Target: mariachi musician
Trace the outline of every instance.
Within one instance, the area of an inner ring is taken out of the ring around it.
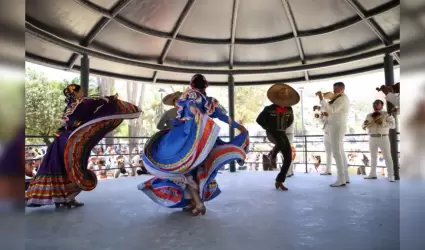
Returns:
[[[285,131],[294,123],[294,114],[291,106],[295,105],[300,101],[300,97],[297,91],[285,84],[274,84],[267,92],[267,97],[273,103],[270,105],[265,107],[263,111],[259,114],[256,121],[262,128],[266,130],[267,136],[270,141],[275,144],[275,148],[271,151],[270,160],[271,164],[276,168],[276,158],[279,151],[282,153],[284,160],[280,171],[275,180],[275,188],[286,191],[288,190],[283,183],[285,182],[287,173],[292,163],[292,155],[291,144]]]
[[[376,168],[377,168],[378,148],[381,149],[386,164],[388,177],[387,177],[390,182],[394,182],[394,169],[393,162],[391,154],[391,149],[389,137],[389,130],[395,128],[396,124],[395,118],[389,113],[383,111],[384,102],[378,99],[373,102],[373,110],[375,111],[367,115],[365,120],[362,126],[365,131],[366,129],[370,137],[369,140],[369,146],[371,158],[371,170],[368,176],[365,177],[365,179],[377,179]]]
[[[162,116],[160,120],[157,125],[157,129],[162,130],[166,129],[170,129],[173,125],[173,119],[176,118],[177,114],[177,108],[176,104],[178,100],[182,94],[182,92],[178,91],[177,91],[164,97],[162,101],[164,105],[170,106],[174,107],[165,112]]]
[[[351,182],[350,181],[348,171],[348,162],[344,150],[344,137],[347,130],[348,116],[349,115],[350,103],[349,99],[345,93],[345,84],[342,82],[337,82],[333,84],[333,91],[336,96],[332,101],[328,102],[325,100],[323,95],[320,91],[316,93],[320,101],[321,107],[323,109],[328,113],[327,126],[329,126],[329,135],[331,142],[332,154],[336,164],[338,176],[336,182],[330,185],[332,187],[342,187]]]
[[[399,107],[400,105],[400,82],[397,83],[389,86],[383,85],[379,88],[376,88],[377,91],[382,91],[385,95],[386,96],[385,99],[389,102],[393,104],[394,106]]]
[[[325,150],[326,158],[326,168],[324,172],[319,175],[332,175],[331,171],[332,161],[332,151],[331,142],[329,134],[328,117],[329,116],[328,112],[326,112],[325,108],[321,108],[321,107],[317,105],[313,107],[313,111],[319,111],[320,113],[315,113],[315,118],[319,120],[323,125],[322,129],[324,133],[324,138],[323,138]],[[328,100],[332,103],[339,97],[339,94],[335,94],[332,92],[327,92],[323,94],[323,99]]]

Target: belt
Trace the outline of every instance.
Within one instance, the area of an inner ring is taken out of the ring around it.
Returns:
[[[383,137],[388,136],[388,134],[370,134],[370,137]]]

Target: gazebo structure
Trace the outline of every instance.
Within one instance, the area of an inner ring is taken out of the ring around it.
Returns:
[[[394,66],[400,65],[400,1],[395,0],[127,0],[32,0],[26,2],[26,60],[62,70],[81,72],[81,84],[88,90],[89,74],[159,84],[186,84],[194,73],[203,73],[212,85],[229,87],[229,116],[234,117],[234,87],[264,84],[306,82],[352,75],[384,69],[386,85],[394,84]],[[157,249],[168,246],[174,249],[211,249],[352,249],[397,249],[398,225],[393,218],[400,212],[391,206],[397,198],[398,187],[383,181],[373,184],[352,185],[347,192],[333,189],[331,195],[317,185],[328,186],[326,178],[313,181],[313,175],[295,180],[294,187],[297,205],[286,202],[294,193],[289,192],[284,200],[280,194],[271,192],[261,193],[261,180],[272,180],[272,173],[266,172],[255,176],[241,172],[245,181],[254,185],[246,185],[223,175],[223,182],[230,195],[211,205],[210,216],[200,222],[170,214],[166,220],[152,214],[167,215],[169,210],[159,209],[153,204],[141,201],[137,195],[126,191],[135,189],[139,179],[113,181],[99,185],[108,192],[83,194],[82,198],[91,196],[93,208],[64,214],[60,213],[47,214],[39,210],[34,211],[27,224],[30,230],[28,244],[36,249],[99,249]],[[394,163],[398,167],[396,130],[390,134]],[[119,231],[106,230],[106,236],[99,233],[105,227],[113,227]],[[300,241],[296,244],[289,242],[295,238]],[[143,248],[144,238],[149,243]],[[400,178],[395,167],[396,180]],[[240,198],[246,191],[250,195]],[[285,234],[276,234],[283,229]]]
[[[212,85],[229,87],[229,115],[234,119],[234,87],[278,83],[295,83],[333,78],[384,69],[386,85],[394,84],[393,67],[400,64],[399,22],[400,0],[242,0],[177,0],[169,1],[147,0],[33,0],[26,3],[26,60],[64,70],[81,72],[81,83],[87,91],[89,74],[146,82],[172,84],[186,84],[194,73],[203,73]],[[392,132],[393,155],[397,165],[396,132]]]

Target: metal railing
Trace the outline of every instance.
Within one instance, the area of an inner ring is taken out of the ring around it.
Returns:
[[[309,164],[314,164],[313,160],[313,156],[319,156],[323,159],[326,159],[326,154],[324,150],[323,135],[297,135],[294,137],[293,144],[296,149],[296,157],[293,164],[305,166],[305,172],[308,173]],[[112,154],[110,153],[102,154],[101,157],[118,156],[133,156],[137,154],[129,151],[136,147],[140,153],[149,138],[150,137],[105,137],[95,148],[101,147],[103,152],[108,152],[107,147],[112,147],[117,152]],[[266,136],[250,136],[250,151],[245,162],[245,166],[248,165],[257,164],[262,165],[262,154],[268,154],[273,146],[273,144],[269,142]],[[346,134],[344,141],[344,145],[346,154],[365,154],[370,160],[369,143],[369,136],[366,134]],[[29,142],[25,144],[28,149],[30,147],[35,148],[46,147],[45,143],[33,143]],[[26,137],[27,141],[32,139],[42,141],[43,137],[39,136],[27,135]],[[256,154],[259,160],[253,161],[249,161],[251,154]],[[361,167],[366,165],[353,164],[349,163],[349,167]],[[106,139],[112,139],[113,143],[105,144]],[[229,136],[222,136],[223,141],[229,140]],[[120,168],[109,168],[105,170],[115,170]],[[397,144],[399,144],[399,133],[397,136]],[[282,164],[279,158],[279,167]],[[322,165],[326,165],[326,162],[319,164]],[[51,136],[51,141],[55,137]],[[381,168],[386,166],[377,166]],[[100,169],[94,171],[102,171]],[[100,155],[93,155],[94,157]]]

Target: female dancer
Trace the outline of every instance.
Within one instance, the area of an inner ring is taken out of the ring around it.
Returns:
[[[225,114],[225,110],[221,107],[216,99],[207,96],[205,91],[208,86],[208,82],[203,75],[196,74],[190,82],[191,89],[182,94],[177,103],[178,109],[177,116],[173,122],[173,127],[156,133],[148,142],[142,154],[142,159],[147,170],[156,177],[142,183],[137,187],[155,202],[161,205],[172,208],[184,208],[188,206],[191,213],[195,216],[200,214],[204,215],[206,211],[203,202],[211,200],[218,196],[220,191],[214,178],[222,167],[232,161],[237,160],[239,164],[243,164],[249,144],[248,137],[248,132],[243,126],[232,120]],[[210,118],[217,118],[242,132],[230,142],[226,143],[218,138],[220,127]]]
[[[64,126],[59,129],[55,135],[54,141],[48,148],[41,165],[35,177],[32,181],[26,193],[26,204],[31,207],[56,204],[55,206],[65,205],[70,208],[83,206],[85,204],[77,202],[75,198],[82,190],[87,191],[94,189],[97,183],[97,177],[93,172],[87,169],[88,161],[92,149],[105,135],[120,125],[123,119],[133,119],[140,116],[140,110],[131,104],[118,100],[116,95],[103,98],[83,98],[83,92],[80,85],[72,84],[66,87],[63,92],[66,97],[66,106],[63,117]]]

